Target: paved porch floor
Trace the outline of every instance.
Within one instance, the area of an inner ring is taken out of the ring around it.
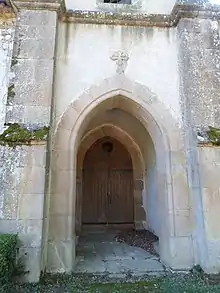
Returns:
[[[129,274],[134,275],[153,274],[153,273],[157,274],[165,272],[164,266],[160,262],[159,258],[140,248],[130,246],[124,243],[119,243],[114,240],[115,234],[113,233],[95,233],[80,237],[76,253],[77,257],[76,258],[77,264],[75,270],[76,273],[108,274],[128,275]]]

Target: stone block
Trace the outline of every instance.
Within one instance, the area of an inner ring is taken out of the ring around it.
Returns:
[[[45,41],[51,40],[49,39],[53,37],[51,36],[55,36],[56,32],[56,26],[46,25],[34,25],[28,24],[26,25],[19,25],[17,28],[17,35],[19,35],[20,39],[24,38],[28,39],[32,39],[39,40],[45,39]],[[51,45],[53,45],[52,43]]]
[[[52,150],[51,161],[51,169],[55,172],[62,171],[66,171],[70,169],[70,162],[71,154],[72,150],[58,149],[56,149],[57,147],[61,147],[60,145],[56,145],[54,146],[55,148],[55,150]]]
[[[5,121],[7,124],[10,123],[23,123],[24,121],[23,116],[24,118],[24,106],[22,105],[7,105],[6,110],[6,116]]]
[[[41,247],[42,241],[42,236],[43,220],[36,220],[30,219],[32,220],[19,220],[18,223],[19,239],[21,240],[23,248],[24,247]]]
[[[170,134],[169,132],[170,140],[170,148],[171,152],[176,152],[180,154],[184,155],[184,147],[185,149],[184,141],[184,137],[182,131],[184,130],[179,130],[179,128],[177,132],[176,127],[172,127],[175,129],[170,128]]]
[[[4,155],[2,159],[3,159],[4,165],[5,166],[5,170],[8,174],[9,175],[13,175],[9,173],[13,172],[12,171],[12,168],[18,167],[19,165],[22,150],[21,146],[16,146],[16,148],[14,148],[7,146],[2,146],[3,149],[4,147]]]
[[[203,205],[204,217],[205,227],[208,239],[220,239],[220,234],[219,223],[215,220],[219,217],[220,207],[220,188],[214,188],[211,186],[208,188],[203,188]]]
[[[210,187],[215,188],[219,188],[220,186],[219,176],[220,172],[220,165],[208,163],[205,165],[200,165],[200,173],[201,183],[204,188],[208,188]]]
[[[18,218],[21,219],[41,219],[43,218],[44,198],[44,194],[22,194],[21,196],[20,194],[18,213]]]
[[[20,39],[19,44],[19,49],[16,50],[20,52],[17,55],[18,58],[20,58],[39,59],[37,58],[46,59],[52,59],[54,56],[54,46],[55,36],[53,35],[49,35],[47,39],[41,38],[43,39],[25,39],[27,38]]]
[[[17,123],[30,125],[31,124],[36,124],[40,126],[42,126],[49,125],[50,121],[50,107],[42,106],[34,106],[14,105],[12,106],[7,106],[6,113],[6,123]]]
[[[15,95],[10,102],[17,105],[25,105],[48,106],[48,108],[51,104],[53,72],[53,60],[41,60],[19,59],[18,63],[14,70],[15,77],[13,82]]]
[[[172,237],[170,240],[170,257],[168,265],[173,269],[176,270],[186,270],[191,269],[194,264],[194,258],[192,246],[192,241],[191,237]]]
[[[62,129],[63,131],[63,129],[67,131],[68,130],[72,130],[73,126],[79,115],[79,114],[78,110],[72,107],[71,106],[68,110],[68,111],[65,116],[65,118],[64,116],[61,120],[60,126],[61,125]]]
[[[189,189],[186,171],[185,169],[185,172],[177,174],[173,173],[172,183],[173,183],[172,187],[173,189],[173,197],[174,209],[177,210],[183,210],[188,209],[189,205]]]
[[[16,233],[14,234],[18,233],[18,224],[17,219],[0,219],[0,233]]]
[[[64,241],[49,241],[48,244],[48,250],[47,267],[46,268],[47,272],[54,273],[64,273],[72,272],[74,268],[75,264],[75,239],[70,239],[72,240]]]
[[[219,116],[220,110],[220,105],[218,104],[219,105],[214,105],[214,118],[215,124],[214,125],[218,127],[220,126],[220,114]]]
[[[73,225],[72,220],[73,222],[72,216],[60,215],[55,215],[51,214],[50,216],[49,223],[50,228],[49,231],[49,239],[52,240],[70,240],[72,237]]]
[[[201,74],[201,79],[205,81],[208,88],[212,88],[212,90],[219,98],[219,91],[220,75],[218,71],[216,71],[205,69],[207,70],[203,70],[200,74]]]
[[[189,33],[201,33],[202,28],[201,27],[201,20],[199,19],[193,19],[193,20],[189,18],[181,18],[179,22],[177,27],[180,34],[185,31],[187,31]]]
[[[68,170],[62,171],[58,170],[56,171],[52,171],[52,177],[51,192],[52,194],[55,193],[63,195],[68,194],[69,188],[69,180],[73,180],[74,172]]]
[[[22,169],[22,175],[21,179],[20,190],[21,194],[44,194],[45,182],[45,168],[41,167],[31,166],[27,166],[23,168]]]
[[[21,175],[21,171],[18,167],[20,158],[21,148],[17,147],[14,149],[6,146],[1,149],[5,151],[2,154],[2,164],[0,176],[0,199],[1,197],[0,204],[1,208],[0,217],[7,219],[15,219],[17,216],[17,212],[19,192],[19,188]]]
[[[205,167],[207,164],[211,164],[215,163],[216,159],[216,156],[220,151],[218,151],[218,148],[212,147],[199,147],[197,148],[198,152],[198,157],[199,163],[200,165]],[[219,157],[219,163],[220,161],[220,155]]]
[[[50,107],[42,106],[25,106],[23,115],[22,120],[24,124],[36,124],[40,126],[46,126],[50,124]]]
[[[211,71],[211,70],[215,71],[220,69],[220,55],[218,47],[217,49],[206,49],[203,54],[203,58],[204,66],[206,69],[206,70]]]
[[[16,63],[12,68],[14,79],[12,79],[19,82],[17,83],[21,83],[20,87],[23,88],[21,87],[25,88],[29,83],[33,81],[34,77],[35,70],[35,66],[37,65],[38,60],[28,59],[20,59],[16,57]]]
[[[66,213],[68,209],[68,202],[65,196],[64,197],[62,193],[53,193],[52,195],[51,193],[50,209],[50,213],[54,215],[59,215],[64,216]]]
[[[3,206],[2,210],[3,218],[8,219],[15,219],[17,218],[19,201],[19,194],[17,190],[12,188],[10,190],[10,185],[7,191],[5,188],[4,193],[4,199]]]
[[[19,26],[27,25],[32,26],[43,26],[47,25],[53,27],[57,26],[56,25],[57,17],[57,13],[54,11],[46,11],[42,10],[38,11],[34,10],[21,10],[18,17],[17,24]]]
[[[4,166],[4,154],[5,150],[4,146],[0,146],[0,168]]]
[[[19,255],[21,258],[25,265],[25,271],[29,273],[25,274],[25,281],[30,282],[38,282],[39,280],[40,275],[41,271],[41,247],[21,247],[19,250]]]
[[[46,156],[47,150],[46,141],[45,144],[41,145],[23,146],[22,145],[22,150],[20,158],[19,167],[27,167],[25,166],[34,167],[38,167],[45,168],[46,162]]]
[[[178,210],[180,211],[175,211],[174,217],[175,225],[175,235],[179,237],[179,236],[181,237],[185,236],[189,236],[192,234],[192,230],[196,227],[193,227],[192,222],[191,216],[190,214],[190,210]]]
[[[220,239],[214,239],[212,240],[208,240],[207,246],[208,250],[208,256],[209,256],[206,260],[203,267],[204,271],[210,274],[218,274],[220,271]]]

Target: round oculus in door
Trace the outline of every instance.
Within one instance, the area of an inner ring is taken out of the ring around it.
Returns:
[[[104,152],[108,152],[108,153],[112,152],[113,148],[113,144],[110,142],[105,142],[102,144],[102,148]]]

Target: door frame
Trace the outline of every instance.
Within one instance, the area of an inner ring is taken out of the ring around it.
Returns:
[[[126,148],[130,154],[132,159],[134,182],[134,229],[139,230],[145,229],[146,225],[146,214],[143,205],[143,201],[144,193],[146,192],[145,187],[145,164],[143,156],[139,146],[127,131],[116,125],[105,123],[100,126],[93,129],[85,134],[81,140],[78,150],[77,154],[76,175],[76,197],[75,220],[75,233],[77,237],[81,234],[82,226],[81,216],[82,214],[82,193],[83,179],[82,174],[83,166],[83,162],[86,152],[93,143],[99,139],[103,137],[103,135],[107,136],[111,136],[120,141]]]

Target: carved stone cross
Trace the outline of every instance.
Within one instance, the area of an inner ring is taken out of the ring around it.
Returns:
[[[117,68],[116,70],[117,74],[122,74],[124,73],[127,66],[127,62],[129,59],[129,57],[127,53],[123,51],[118,51],[116,52],[111,56],[111,60],[116,61]]]

